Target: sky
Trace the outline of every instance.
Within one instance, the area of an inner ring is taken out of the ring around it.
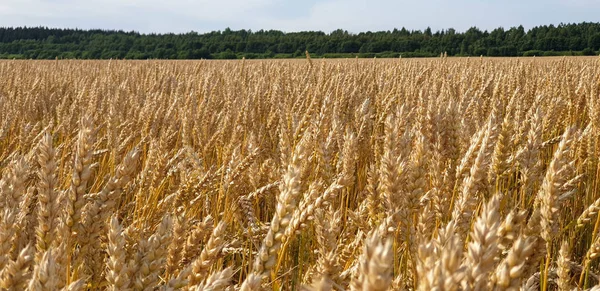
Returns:
[[[369,31],[391,30],[404,27],[410,30],[423,30],[429,26],[433,30],[452,28],[462,32],[473,26],[489,30],[499,27],[507,28],[522,25],[527,29],[539,25],[600,21],[600,0],[455,0],[451,1],[437,0],[297,0],[293,1],[275,0],[159,0],[0,0],[0,27],[31,26],[42,26],[63,28],[132,30],[144,33],[182,33],[193,31],[201,33],[229,28],[233,30],[246,29],[275,29],[287,32],[313,30],[329,32],[339,28],[355,33]]]

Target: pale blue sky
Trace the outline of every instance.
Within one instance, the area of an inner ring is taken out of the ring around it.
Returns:
[[[463,31],[473,26],[489,30],[500,26],[508,28],[522,24],[526,29],[538,25],[589,21],[600,22],[600,0],[457,0],[453,1],[433,0],[424,1],[414,0],[407,1],[377,0],[299,0],[294,1],[272,0],[231,0],[227,1],[189,0],[0,0],[0,26],[45,26],[89,29],[93,28],[133,30],[145,33],[156,32],[185,32],[192,31],[203,32],[226,29],[276,29],[286,31],[319,30],[327,32],[340,28],[353,32],[385,30],[404,27],[410,30],[422,30],[429,26],[434,30],[449,28]]]

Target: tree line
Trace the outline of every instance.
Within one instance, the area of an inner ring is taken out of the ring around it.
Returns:
[[[274,30],[226,30],[206,33],[191,32],[183,34],[142,34],[135,32],[104,30],[61,29],[42,27],[0,27],[0,58],[45,59],[63,58],[68,59],[208,59],[265,58],[300,58],[306,50],[314,57],[432,57],[445,53],[450,56],[542,56],[565,55],[596,55],[600,49],[600,23],[584,23],[536,26],[526,31],[523,26],[513,27],[507,30],[500,28],[489,31],[473,27],[462,33],[451,28],[433,32],[430,28],[423,30],[394,29],[390,31],[351,33],[340,29],[327,33],[321,31],[285,32]]]

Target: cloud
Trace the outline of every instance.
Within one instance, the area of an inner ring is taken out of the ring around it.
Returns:
[[[569,7],[589,8],[591,7],[596,8],[600,7],[600,0],[561,0],[558,2],[562,5]]]
[[[283,27],[287,30],[320,30],[331,31],[338,28],[346,29],[352,32],[387,30],[404,27],[411,29],[423,29],[430,27],[435,30],[449,28],[454,28],[460,30],[465,30],[473,26],[482,26],[486,27],[492,24],[496,27],[503,24],[502,20],[508,20],[504,23],[509,23],[513,21],[514,12],[509,9],[500,9],[493,7],[489,4],[481,1],[461,1],[464,5],[456,5],[459,3],[441,0],[425,1],[393,1],[375,0],[371,1],[361,0],[331,0],[319,2],[313,5],[308,14],[304,17],[293,19],[269,19],[270,21],[263,21],[266,25],[274,27]],[[463,8],[468,4],[468,9]]]
[[[241,19],[247,19],[253,15],[257,15],[267,6],[271,4],[274,0],[245,0],[213,1],[203,0],[199,1],[185,0],[168,1],[148,0],[127,0],[123,1],[113,0],[90,0],[86,1],[64,0],[53,1],[43,0],[1,0],[0,5],[0,26],[35,26],[39,25],[52,26],[75,26],[83,28],[90,28],[97,24],[96,28],[127,29],[136,29],[145,32],[159,31],[164,32],[180,32],[200,29],[194,23],[207,25],[212,22],[220,26],[229,22],[235,23]]]
[[[384,30],[403,27],[422,30],[430,26],[433,30],[452,28],[462,31],[474,26],[489,30],[501,26],[507,28],[521,24],[528,28],[536,25],[588,21],[596,21],[600,11],[600,0],[531,0],[527,1],[509,0],[430,0],[426,1],[392,0],[309,0],[299,1],[277,0],[231,0],[227,1],[201,0],[172,0],[168,1],[146,0],[0,0],[0,26],[40,26],[136,30],[142,32],[176,32],[221,30],[227,27],[234,29],[276,29],[286,31],[315,30],[330,31],[340,28],[353,32]]]

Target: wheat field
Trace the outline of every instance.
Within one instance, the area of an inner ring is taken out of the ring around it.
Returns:
[[[600,273],[600,160],[600,58],[509,59],[463,58],[364,60],[316,60],[235,61],[0,61],[0,289],[5,290],[569,290],[599,290]]]

